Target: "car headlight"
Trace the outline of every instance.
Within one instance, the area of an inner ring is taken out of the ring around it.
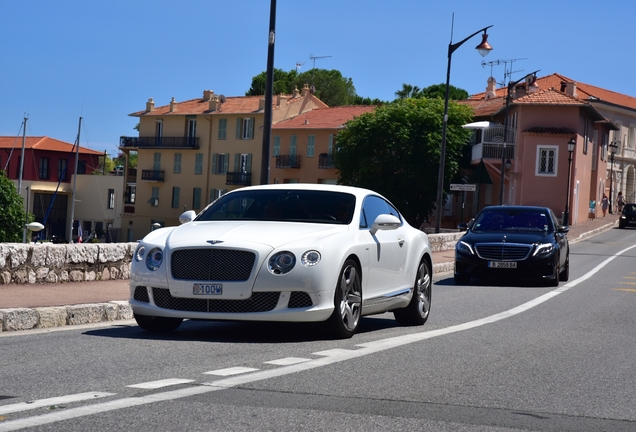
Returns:
[[[308,267],[312,267],[319,263],[321,259],[321,253],[315,250],[309,250],[304,253],[301,258],[301,262],[303,266]]]
[[[547,254],[551,253],[554,249],[554,245],[549,243],[545,243],[543,244],[538,244],[535,249],[533,256],[535,256],[543,254]]]
[[[146,257],[146,266],[149,270],[154,271],[158,270],[162,263],[163,259],[163,251],[159,248],[153,248]]]
[[[296,258],[292,252],[286,251],[275,253],[269,260],[268,265],[268,269],[272,274],[276,275],[280,275],[285,274],[291,271],[294,267],[296,262]]]
[[[465,253],[467,254],[474,255],[474,252],[471,245],[463,241],[458,241],[456,244],[456,250],[459,252]]]
[[[626,219],[626,216],[625,215],[621,215],[621,219]]]
[[[138,261],[139,262],[143,260],[146,252],[146,250],[145,246],[141,245],[140,245],[135,252],[134,256],[136,261]]]

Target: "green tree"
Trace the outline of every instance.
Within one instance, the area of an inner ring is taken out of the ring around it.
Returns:
[[[381,105],[372,112],[363,114],[347,123],[345,128],[338,133],[336,141],[335,163],[339,171],[339,183],[372,189],[384,195],[396,205],[412,225],[418,227],[422,220],[432,214],[436,202],[443,110],[443,99],[418,98],[414,99],[400,99],[388,104]],[[444,182],[446,186],[458,170],[463,147],[469,139],[471,132],[461,127],[472,120],[472,108],[450,101],[448,113],[446,158]]]
[[[419,87],[404,83],[401,89],[395,92],[395,94],[398,99],[413,98],[434,98],[438,97],[445,100],[445,84],[438,84],[429,86],[425,88],[421,89]],[[449,85],[449,100],[463,100],[467,99],[469,95],[466,90]]]
[[[0,242],[22,242],[23,238],[23,226],[27,221],[23,199],[18,193],[17,189],[13,181],[8,178],[4,170],[0,170]],[[32,215],[29,215],[28,221],[31,222],[33,219]]]
[[[297,76],[296,70],[291,70],[290,72],[286,72],[281,69],[274,68],[273,85],[273,94],[291,94],[294,89],[294,83]],[[260,96],[265,94],[266,82],[266,71],[265,71],[253,77],[250,89],[244,94],[247,96]]]
[[[99,163],[98,168],[90,174],[97,175],[104,175],[110,173],[114,169],[115,165],[114,160],[110,157],[106,151],[104,151],[104,155],[99,158]]]

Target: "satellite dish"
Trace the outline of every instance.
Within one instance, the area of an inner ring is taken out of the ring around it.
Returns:
[[[218,96],[218,100],[222,103],[225,103],[226,99],[226,97],[222,94]]]

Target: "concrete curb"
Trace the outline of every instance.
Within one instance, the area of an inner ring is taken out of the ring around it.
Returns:
[[[618,219],[617,221],[604,225],[591,231],[585,232],[580,235],[575,239],[570,239],[569,243],[572,244],[576,243],[585,239],[587,239],[608,230],[612,229],[619,225]]]

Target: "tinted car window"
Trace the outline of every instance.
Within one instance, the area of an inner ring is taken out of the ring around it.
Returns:
[[[201,221],[222,220],[269,220],[320,223],[347,224],[351,222],[355,208],[355,196],[347,193],[338,192],[303,190],[284,190],[262,190],[240,191],[227,194],[218,199],[202,212],[195,220]]]
[[[548,211],[540,210],[496,209],[498,210],[485,211],[480,214],[476,219],[470,229],[476,232],[499,231],[537,231],[552,232],[554,228],[552,219]]]
[[[389,203],[380,197],[374,196],[367,196],[363,203],[360,221],[360,228],[370,228],[379,214],[390,214],[398,217],[401,221],[401,217],[398,211]]]

